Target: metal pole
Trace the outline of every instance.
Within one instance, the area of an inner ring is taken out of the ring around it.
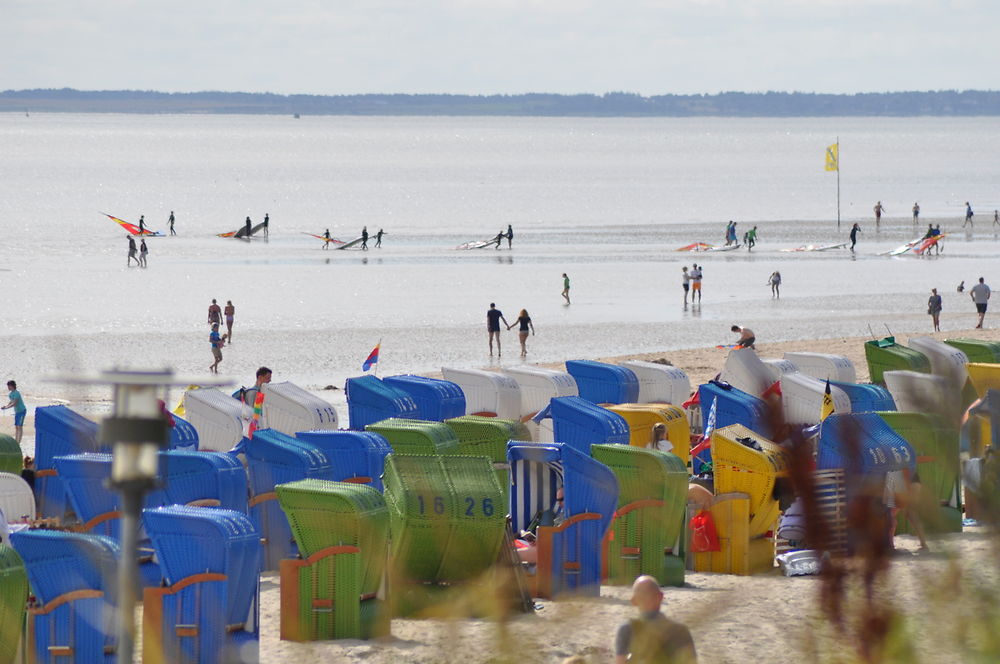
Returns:
[[[118,632],[117,661],[123,664],[133,663],[136,632],[134,616],[136,600],[139,590],[138,555],[137,557],[139,522],[143,490],[132,487],[125,487],[121,489],[122,503],[122,514],[120,526],[121,556],[118,571]]]

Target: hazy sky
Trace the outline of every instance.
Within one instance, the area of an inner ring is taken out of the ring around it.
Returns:
[[[0,0],[0,89],[38,88],[204,90],[324,94],[395,92],[407,93],[636,92],[647,94],[777,90],[829,92],[1000,88],[1000,47],[993,35],[1000,29],[1000,2],[993,0],[166,0]]]

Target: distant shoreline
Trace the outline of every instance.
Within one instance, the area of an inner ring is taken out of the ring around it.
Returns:
[[[1000,117],[1000,90],[927,91],[839,94],[792,92],[726,92],[715,94],[645,96],[622,92],[571,95],[539,93],[503,95],[399,94],[314,95],[228,92],[89,91],[66,89],[0,90],[0,112],[23,113],[38,112],[168,114],[218,114],[396,116],[628,117]]]

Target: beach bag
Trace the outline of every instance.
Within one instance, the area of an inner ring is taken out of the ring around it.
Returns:
[[[806,520],[804,512],[804,507],[801,498],[797,498],[783,514],[780,520],[777,534],[779,538],[787,540],[791,542],[799,542],[804,540],[806,536]]]
[[[692,531],[691,551],[695,553],[700,553],[721,551],[719,539],[713,517],[710,511],[706,510],[700,510],[691,518],[690,527]]]

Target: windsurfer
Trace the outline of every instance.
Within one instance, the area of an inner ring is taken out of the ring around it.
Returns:
[[[263,227],[264,235],[267,236],[269,235],[269,217],[268,213],[265,213],[265,216],[263,222]]]
[[[368,250],[367,242],[369,237],[369,234],[367,230],[367,226],[364,226],[362,231],[361,240],[362,238],[361,250]]]
[[[247,216],[245,222],[245,231],[244,236],[248,238],[251,236],[252,227],[252,223],[250,218],[251,217]]]
[[[174,228],[175,218],[174,213],[175,212],[171,211],[168,221],[170,235],[176,235]]]
[[[376,241],[375,245],[376,249],[381,247],[382,239],[384,232],[382,228],[380,228],[375,237],[376,237]]]
[[[857,234],[861,231],[860,227],[858,223],[854,223],[850,232],[850,238],[851,242],[850,249],[853,253],[856,244],[857,238]]]
[[[327,228],[322,236],[325,240],[324,244],[322,248],[324,250],[328,250],[331,237],[329,229]]]
[[[138,226],[139,231],[138,235],[143,235],[145,232],[145,228],[144,215],[141,215],[140,218]]]

